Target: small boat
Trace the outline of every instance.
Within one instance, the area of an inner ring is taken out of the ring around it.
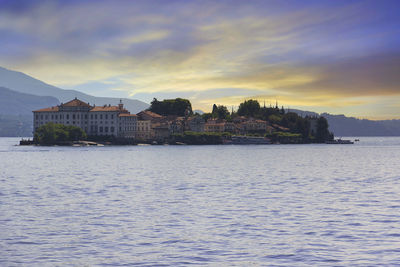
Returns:
[[[325,144],[353,144],[355,143],[350,140],[345,140],[340,138],[338,139],[333,140],[329,141],[326,141]]]
[[[232,136],[230,140],[229,139],[224,141],[224,144],[238,144],[242,145],[253,144],[271,144],[271,143],[270,139],[263,137],[245,136]]]

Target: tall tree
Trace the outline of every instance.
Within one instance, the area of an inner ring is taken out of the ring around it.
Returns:
[[[224,119],[228,119],[230,116],[230,114],[226,106],[220,105],[217,106],[216,104],[213,105],[212,116],[213,118]]]
[[[239,116],[248,116],[255,117],[260,111],[260,105],[258,101],[257,100],[249,99],[251,100],[246,100],[242,103],[239,105],[238,112],[237,112]]]
[[[327,121],[326,118],[322,117],[319,117],[317,121],[316,132],[316,141],[319,142],[324,142],[328,140],[332,140],[333,138],[333,134],[329,132],[329,126]]]
[[[170,115],[183,116],[187,113],[190,115],[193,114],[192,108],[191,104],[189,100],[180,98],[172,99],[166,99],[162,101],[159,101],[155,98],[154,98],[149,109],[148,110],[164,116]]]
[[[213,104],[212,113],[213,117],[218,117],[218,108],[216,104]]]

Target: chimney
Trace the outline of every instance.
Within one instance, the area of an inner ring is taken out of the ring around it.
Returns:
[[[120,104],[119,102],[118,106],[121,111],[123,108],[122,98],[121,100],[120,98]]]

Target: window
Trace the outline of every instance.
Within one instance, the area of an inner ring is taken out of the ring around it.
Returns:
[[[101,132],[103,132],[103,127],[99,127],[99,132],[103,133]]]
[[[41,115],[41,119],[43,119],[43,115]]]
[[[95,119],[97,119],[97,114],[95,114]]]
[[[108,133],[108,127],[105,127],[105,132]]]
[[[114,119],[114,115],[112,113],[111,115],[111,119]]]
[[[106,113],[105,115],[105,119],[108,119],[108,115]]]
[[[36,115],[36,119],[38,120],[39,119],[39,115]]]
[[[100,119],[103,119],[103,115],[101,113],[100,115]]]
[[[66,117],[66,119],[69,119],[69,114],[67,114]]]
[[[48,115],[45,115],[45,119],[48,120]]]
[[[52,113],[51,117],[52,121],[54,119],[54,115]]]
[[[93,114],[91,114],[90,118],[93,119]]]
[[[76,119],[76,117],[74,113],[72,116],[72,119]]]
[[[114,127],[110,127],[110,130],[113,134],[114,130]]]
[[[86,119],[88,119],[88,115],[86,113],[85,118]]]

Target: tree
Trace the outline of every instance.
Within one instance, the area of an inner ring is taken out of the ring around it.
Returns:
[[[155,98],[154,98],[149,109],[148,110],[161,115],[167,116],[169,115],[184,116],[186,112],[190,115],[193,114],[192,108],[191,104],[189,100],[180,98],[172,99],[166,99],[162,101],[159,101]]]
[[[51,122],[41,126],[35,131],[34,138],[34,142],[38,144],[48,145],[52,145],[58,142],[69,141],[73,141],[84,140],[87,138],[86,134],[80,127],[74,126],[68,126],[61,124],[55,124]]]
[[[274,115],[270,115],[268,118],[268,121],[272,122],[270,123],[279,124],[281,122],[282,118],[282,117],[272,114]]]
[[[229,119],[230,115],[230,114],[226,106],[220,105],[217,106],[216,104],[213,105],[212,116],[213,118],[224,119]]]
[[[200,116],[202,117],[204,121],[208,121],[211,117],[212,119],[212,113],[204,113]]]
[[[218,118],[218,108],[216,104],[213,104],[212,113],[211,111],[212,117],[216,118],[217,116]]]
[[[55,130],[56,128],[54,123],[46,123],[46,124],[39,127],[35,132],[34,137],[34,141],[37,143],[43,144],[47,145],[54,144],[56,140],[56,135]]]
[[[86,139],[86,134],[80,127],[72,126],[67,126],[68,138],[71,141],[76,141],[84,139]]]
[[[324,142],[328,140],[332,140],[333,138],[333,134],[329,132],[328,128],[329,128],[328,122],[327,122],[326,118],[322,117],[319,117],[317,120],[316,133],[316,141],[319,142]]]
[[[251,99],[245,101],[239,105],[238,112],[237,112],[239,116],[248,116],[255,117],[260,111],[260,105],[258,101],[256,100]]]

